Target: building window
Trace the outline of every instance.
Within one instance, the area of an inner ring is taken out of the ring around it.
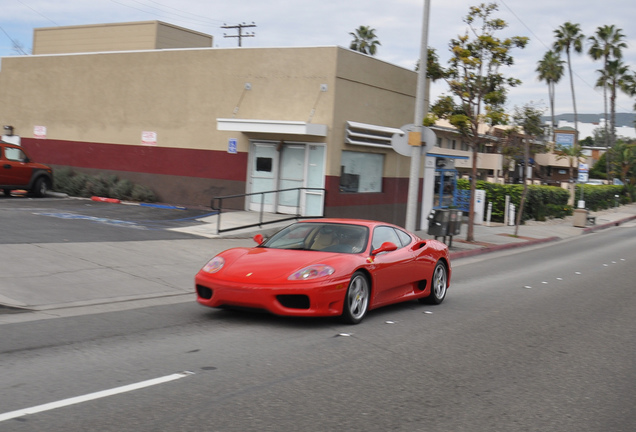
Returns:
[[[340,192],[362,193],[382,191],[382,179],[384,156],[383,154],[343,151],[342,153],[340,187]]]
[[[257,157],[256,162],[256,171],[261,172],[266,172],[271,173],[272,171],[272,167],[273,159],[268,157]]]
[[[451,149],[456,149],[456,140],[452,140]]]

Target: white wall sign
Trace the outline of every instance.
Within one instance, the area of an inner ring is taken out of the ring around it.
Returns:
[[[143,131],[142,134],[142,145],[157,145],[157,133],[152,131]]]
[[[39,139],[46,139],[47,137],[47,130],[46,126],[34,126],[34,138]]]

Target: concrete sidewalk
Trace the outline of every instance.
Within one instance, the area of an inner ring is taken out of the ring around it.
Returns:
[[[467,225],[462,226],[461,235],[453,238],[451,250],[451,257],[457,259],[474,255],[561,240],[601,230],[631,222],[636,220],[636,203],[595,212],[590,212],[590,216],[596,217],[596,224],[582,228],[573,226],[573,215],[562,219],[554,219],[543,222],[529,221],[519,227],[517,237],[515,237],[515,226],[498,223],[474,225],[474,236],[475,242],[465,242]],[[432,238],[423,232],[416,232],[423,238]]]
[[[92,314],[97,308],[102,311],[139,307],[150,305],[194,301],[194,275],[212,257],[220,251],[233,247],[254,245],[251,237],[257,232],[268,232],[289,224],[290,221],[232,232],[219,236],[216,232],[216,222],[213,217],[186,229],[180,228],[201,237],[197,239],[85,243],[10,244],[1,246],[3,254],[14,258],[0,263],[0,324],[25,320],[80,314],[89,306]],[[513,237],[515,227],[501,224],[474,225],[474,242],[465,242],[466,225],[462,227],[462,234],[453,238],[450,256],[455,259],[491,252],[554,241],[604,229],[636,220],[636,203],[614,209],[592,213],[598,224],[584,228],[573,227],[572,217],[544,222],[531,222],[519,228],[519,237]],[[11,312],[30,311],[40,317],[25,318],[26,313]],[[249,217],[236,214],[229,219],[241,224],[237,217]],[[423,238],[432,238],[424,232],[417,232]]]
[[[459,258],[480,253],[565,239],[629,222],[636,219],[636,203],[588,214],[596,218],[596,224],[582,228],[573,226],[573,215],[562,219],[554,219],[543,222],[529,221],[519,227],[517,236],[515,237],[515,226],[497,223],[474,225],[474,242],[465,242],[467,225],[463,223],[460,235],[445,239],[446,242],[451,244],[451,253],[454,258]],[[289,220],[281,222],[273,222],[285,215],[263,214],[264,225],[241,229],[234,228],[250,224],[257,225],[259,221],[259,213],[249,212],[224,213],[220,226],[231,231],[217,234],[218,218],[217,214],[200,220],[205,224],[172,229],[176,231],[188,233],[212,239],[250,238],[257,233],[269,234],[277,231],[293,222]],[[433,238],[424,231],[416,231],[417,235],[424,239]]]

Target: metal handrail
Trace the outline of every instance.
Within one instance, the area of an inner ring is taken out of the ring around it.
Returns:
[[[229,231],[265,225],[266,224],[274,223],[298,219],[305,217],[310,217],[312,218],[324,216],[324,206],[323,209],[323,215],[317,216],[300,216],[300,194],[302,190],[310,190],[327,192],[325,188],[298,187],[300,188],[294,188],[239,194],[216,197],[212,198],[211,203],[212,210],[218,211],[217,228],[217,233],[227,232]],[[259,222],[254,224],[249,224],[231,228],[221,229],[221,216],[223,212],[223,200],[228,199],[243,198],[256,195],[261,195],[259,215]],[[296,210],[296,215],[270,221],[263,221],[265,194],[287,192],[289,191],[298,191]]]

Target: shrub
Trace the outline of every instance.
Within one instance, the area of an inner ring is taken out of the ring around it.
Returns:
[[[564,217],[560,215],[573,211],[571,207],[567,205],[569,194],[567,190],[554,186],[543,186],[529,185],[523,212],[522,221],[533,219],[542,221],[547,218]],[[506,184],[506,185],[491,183],[484,181],[477,181],[477,189],[486,190],[486,203],[492,203],[492,210],[491,217],[493,221],[500,222],[504,222],[506,196],[510,196],[510,202],[519,208],[524,185],[512,184]],[[461,179],[457,181],[458,188],[463,189],[469,189],[470,185],[469,181],[465,179]]]
[[[622,186],[606,185],[576,185],[575,199],[580,199],[581,195],[581,187],[583,194],[583,199],[587,208],[593,211],[596,211],[609,208],[614,207],[616,203],[616,194],[619,198],[623,195],[624,187]]]
[[[71,196],[87,197],[96,196],[143,202],[154,202],[158,199],[152,190],[145,186],[135,184],[129,180],[125,179],[119,179],[114,175],[106,175],[92,176],[82,173],[78,173],[69,168],[63,168],[55,171],[55,175],[54,190],[65,193]]]

